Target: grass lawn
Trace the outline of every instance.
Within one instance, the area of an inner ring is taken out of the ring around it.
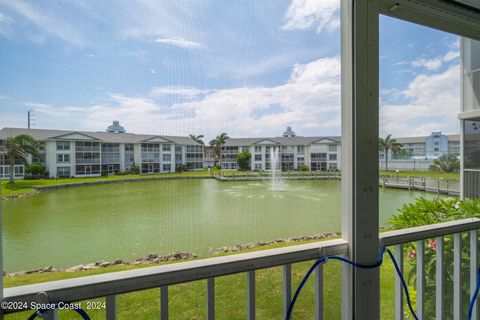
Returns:
[[[208,177],[212,174],[218,172],[224,175],[257,175],[259,174],[270,175],[269,172],[235,171],[226,170],[220,171],[212,167],[210,175],[207,169],[196,171],[192,171],[177,173],[166,173],[146,175],[115,175],[103,177],[79,178],[48,179],[38,180],[15,180],[14,184],[10,185],[7,180],[2,180],[1,183],[0,197],[6,197],[28,193],[41,186],[48,186],[70,184],[111,180],[141,179],[156,178],[160,177],[164,178],[185,177]],[[430,178],[438,178],[450,180],[459,180],[459,173],[446,173],[430,171],[400,171],[399,176],[423,177]],[[387,171],[381,170],[379,175],[389,175],[396,176],[396,172],[392,170]],[[291,175],[298,174],[304,174],[309,172],[295,171],[291,171],[287,173]],[[331,175],[336,173],[335,172],[314,172],[317,174]]]
[[[433,171],[426,171],[400,170],[398,174],[402,177],[406,176],[407,177],[418,177],[433,178],[437,178],[449,180],[459,180],[460,178],[460,172],[448,173]],[[390,170],[386,171],[384,170],[380,170],[379,173],[381,175],[387,175],[396,176],[396,173],[397,174],[395,170]]]
[[[206,177],[210,176],[207,169],[202,170],[184,172],[178,173],[167,173],[143,175],[127,174],[129,175],[115,175],[103,177],[75,178],[50,179],[34,180],[15,180],[15,183],[12,185],[8,183],[8,180],[2,180],[1,183],[0,197],[5,197],[27,193],[40,186],[48,186],[70,184],[87,182],[91,182],[111,180],[143,179],[163,177],[161,178],[178,177]],[[216,169],[212,169],[212,173],[216,171]]]
[[[244,273],[221,277],[215,279],[215,306],[217,319],[246,319],[246,275]],[[283,310],[282,301],[282,267],[267,269],[256,271],[256,310],[258,319],[282,319]],[[169,287],[169,310],[171,319],[205,319],[206,281],[196,281]],[[117,296],[117,307],[118,319],[158,319],[160,310],[159,303],[159,289],[151,289],[143,291],[125,294]],[[341,288],[342,282],[341,263],[337,261],[330,261],[324,267],[324,309],[325,319],[341,319]],[[104,273],[132,269],[136,266],[117,266],[75,273],[67,273],[63,272],[46,274],[26,275],[4,279],[6,287],[16,286]],[[386,255],[381,271],[381,319],[394,319],[394,281],[395,277],[393,265]],[[293,315],[295,319],[313,319],[314,297],[313,274],[303,290],[297,302]],[[313,261],[294,264],[292,268],[292,295]],[[86,310],[92,319],[105,319],[105,310]],[[59,319],[81,319],[75,313],[64,311],[59,311]],[[6,319],[26,319],[32,312],[24,312],[7,316]],[[86,309],[86,300],[81,306]],[[267,248],[279,247],[278,244]],[[97,299],[93,301],[104,301],[104,299]]]

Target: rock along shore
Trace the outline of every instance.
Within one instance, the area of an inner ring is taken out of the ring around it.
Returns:
[[[87,270],[91,270],[109,267],[109,266],[130,265],[153,264],[157,264],[170,261],[175,261],[193,259],[198,258],[198,254],[194,253],[176,251],[164,256],[157,255],[156,253],[150,253],[145,257],[141,257],[134,260],[127,260],[117,259],[113,261],[100,261],[70,267],[66,269],[57,269],[52,266],[26,271],[10,272],[12,273],[4,272],[3,275],[7,277],[14,277],[29,274],[35,274],[59,272],[79,272]],[[338,237],[342,234],[339,232],[335,233],[322,233],[317,235],[307,236],[292,237],[285,239],[280,239],[268,241],[260,241],[256,243],[237,244],[218,248],[211,248],[210,251],[215,255],[225,253],[237,252],[247,250],[252,248],[271,245],[281,243],[298,242],[316,240],[324,240]]]
[[[79,272],[87,270],[91,270],[109,267],[109,266],[130,265],[153,264],[158,264],[163,262],[193,259],[198,257],[196,253],[192,253],[176,251],[164,256],[160,256],[155,253],[150,253],[145,257],[141,257],[134,260],[129,260],[117,259],[113,261],[99,261],[87,264],[83,264],[64,269],[57,269],[52,266],[26,271],[13,272],[11,273],[4,272],[4,276],[11,277],[20,276],[18,275],[35,274],[58,272]]]
[[[280,239],[268,241],[260,241],[256,243],[236,244],[231,246],[227,246],[218,248],[211,248],[210,250],[214,255],[218,254],[242,251],[257,247],[266,246],[281,243],[298,242],[316,240],[323,240],[340,237],[341,233],[337,232],[335,233],[322,233],[317,235],[307,236],[292,237],[285,239]]]

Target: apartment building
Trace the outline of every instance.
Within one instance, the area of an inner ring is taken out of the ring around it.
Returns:
[[[120,126],[118,122],[114,122],[113,126],[108,127],[107,132],[93,132],[37,129],[7,128],[0,129],[0,144],[4,143],[5,139],[27,133],[40,143],[39,157],[30,156],[29,163],[42,163],[48,172],[50,178],[71,177],[88,177],[127,171],[134,165],[138,166],[142,174],[162,173],[175,172],[175,166],[184,165],[193,170],[203,168],[203,146],[189,137],[138,134],[128,133]],[[5,154],[0,154],[0,178],[5,179],[9,177],[9,165]],[[16,161],[14,168],[16,178],[22,178],[26,172],[22,161]]]
[[[441,132],[432,132],[429,136],[407,137],[394,138],[398,143],[402,144],[402,148],[405,152],[401,154],[395,155],[390,151],[388,151],[388,160],[397,159],[411,159],[415,158],[420,159],[435,159],[445,154],[452,154],[456,156],[460,156],[460,135],[456,134],[450,135],[446,135]],[[380,160],[385,160],[384,150],[379,150],[379,156]]]
[[[221,156],[220,160],[222,169],[233,170],[238,169],[237,160],[237,154],[246,151],[250,152],[251,156],[250,169],[257,171],[270,171],[272,167],[272,157],[276,150],[278,153],[277,166],[283,170],[297,170],[301,169],[303,165],[307,165],[309,170],[316,171],[340,170],[341,158],[340,137],[301,137],[291,134],[287,136],[285,134],[281,137],[265,138],[230,138],[221,149]],[[288,132],[292,128],[287,128]]]

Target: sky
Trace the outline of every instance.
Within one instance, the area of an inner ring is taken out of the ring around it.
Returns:
[[[119,120],[128,132],[171,135],[204,134],[207,140],[224,131],[231,137],[279,136],[289,125],[300,136],[340,135],[340,41],[339,0],[303,0],[223,1],[219,0],[111,1],[48,1],[0,0],[0,127],[26,127],[28,110],[33,110],[32,128],[102,131],[114,120]],[[456,36],[385,17],[380,17],[380,135],[409,136],[428,135],[433,131],[458,134],[457,114],[460,108],[459,40]]]

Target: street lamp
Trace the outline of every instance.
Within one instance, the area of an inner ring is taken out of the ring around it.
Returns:
[[[397,185],[399,181],[399,174],[400,170],[397,169],[396,171],[396,175]]]

